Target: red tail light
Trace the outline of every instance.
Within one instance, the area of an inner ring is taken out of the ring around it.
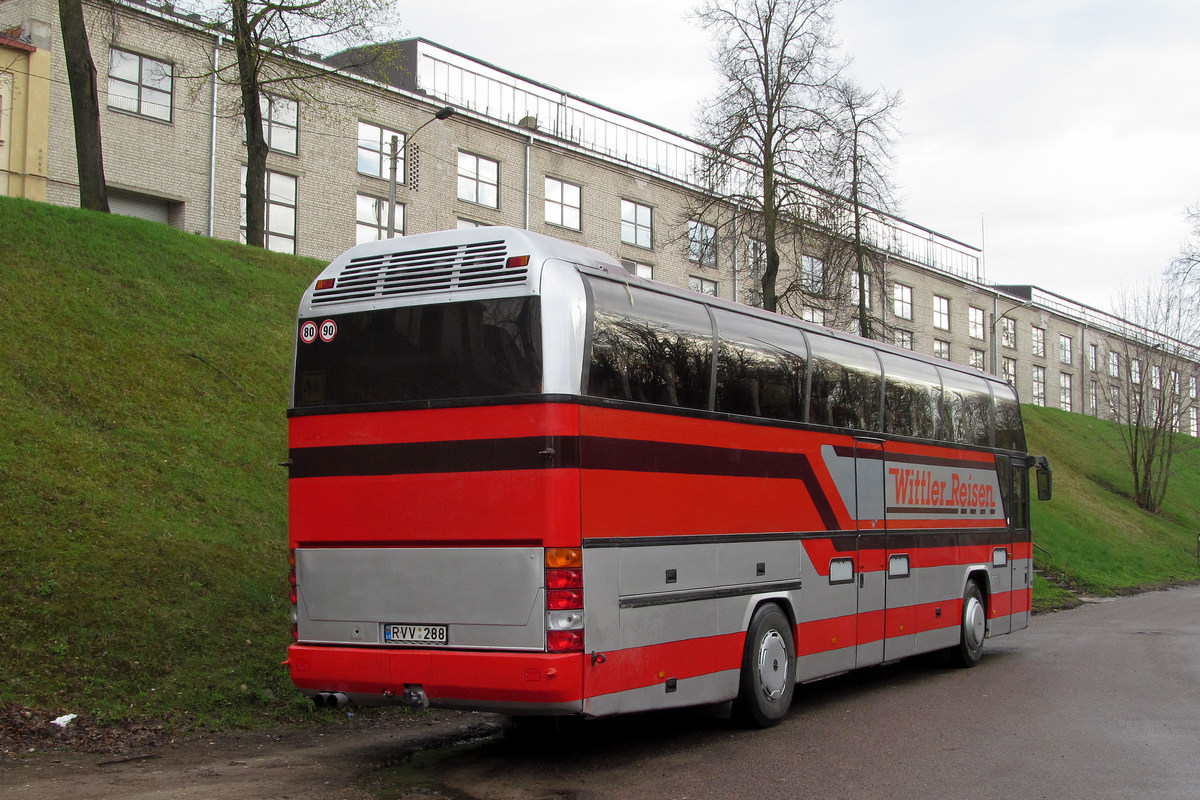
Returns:
[[[577,548],[548,548],[545,552],[546,642],[547,652],[579,652],[583,651],[584,631],[582,551]]]
[[[553,610],[576,609],[583,609],[583,595],[581,590],[551,590],[547,592],[547,608]]]
[[[582,629],[575,631],[548,631],[547,636],[547,650],[554,652],[582,651],[584,642]]]

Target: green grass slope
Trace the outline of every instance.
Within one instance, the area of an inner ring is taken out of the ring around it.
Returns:
[[[0,198],[0,670],[0,704],[16,703],[111,720],[149,717],[208,725],[246,725],[265,715],[276,719],[307,709],[280,666],[290,634],[286,577],[286,472],[276,464],[286,457],[285,410],[296,304],[320,264],[181,233],[152,223]],[[1025,409],[1033,452],[1048,455],[1055,469],[1056,499],[1034,510],[1039,565],[1088,593],[1109,593],[1197,578],[1195,539],[1200,510],[1200,468],[1193,452],[1176,477],[1164,513],[1150,516],[1130,505],[1114,430],[1080,415]],[[1039,602],[1052,604],[1055,586],[1038,581]]]
[[[188,713],[208,722],[243,720],[267,698],[291,697],[282,668],[289,631],[286,577],[286,473],[276,464],[286,457],[285,410],[295,307],[320,264],[190,235],[144,221],[0,198],[0,409],[0,675],[0,701],[89,712],[104,718]]]
[[[1076,590],[1095,595],[1113,595],[1200,579],[1197,550],[1200,533],[1200,451],[1194,438],[1181,435],[1178,439],[1180,451],[1174,462],[1167,497],[1161,512],[1152,515],[1132,503],[1132,483],[1116,424],[1058,410],[1022,406],[1030,451],[1048,456],[1054,473],[1054,500],[1034,505],[1035,564],[1049,577]],[[1046,606],[1064,598],[1049,587],[1036,586],[1034,599]]]

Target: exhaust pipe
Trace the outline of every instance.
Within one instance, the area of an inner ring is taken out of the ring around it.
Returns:
[[[406,685],[402,698],[402,702],[411,708],[416,709],[427,709],[429,706],[429,700],[422,686],[418,684]]]
[[[344,707],[349,703],[349,699],[346,694],[338,692],[320,692],[313,697],[313,701],[316,708],[340,709]]]

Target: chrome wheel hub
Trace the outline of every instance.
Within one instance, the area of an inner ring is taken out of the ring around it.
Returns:
[[[788,673],[788,654],[786,642],[777,630],[769,630],[761,641],[757,659],[758,675],[761,691],[766,698],[773,701],[780,699],[787,689]]]

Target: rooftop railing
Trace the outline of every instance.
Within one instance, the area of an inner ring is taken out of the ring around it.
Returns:
[[[703,143],[667,129],[493,67],[422,41],[419,53],[417,82],[421,89],[442,100],[510,124],[518,125],[558,139],[573,146],[700,189],[696,181],[707,148]],[[980,250],[894,216],[877,211],[871,218],[866,236],[873,246],[887,254],[976,282],[984,282]],[[813,188],[813,200],[821,200],[819,190]]]

